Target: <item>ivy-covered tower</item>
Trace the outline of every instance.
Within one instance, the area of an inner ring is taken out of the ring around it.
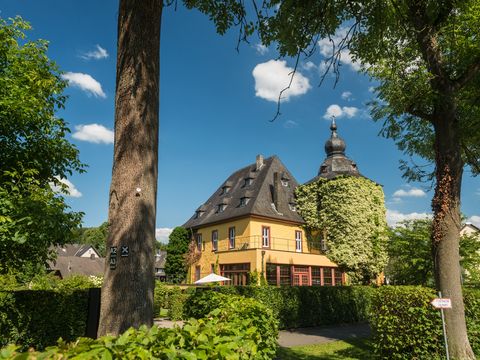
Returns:
[[[330,260],[335,262],[348,273],[353,283],[367,283],[376,280],[383,271],[387,261],[386,244],[386,232],[387,228],[383,189],[379,184],[361,175],[355,162],[345,155],[346,143],[337,133],[337,126],[333,118],[330,128],[332,134],[325,144],[325,151],[327,156],[319,168],[318,175],[303,185],[298,187],[296,191],[297,206],[306,223],[305,227],[313,247],[320,242],[321,248]]]

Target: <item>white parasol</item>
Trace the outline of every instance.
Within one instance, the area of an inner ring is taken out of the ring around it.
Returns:
[[[231,279],[218,275],[214,273],[212,273],[208,275],[194,282],[196,283],[193,284],[201,284],[217,282],[224,281],[230,281]]]

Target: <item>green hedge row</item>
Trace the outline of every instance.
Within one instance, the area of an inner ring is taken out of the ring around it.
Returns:
[[[88,309],[88,290],[68,290],[58,291],[36,290],[4,291],[0,291],[0,348],[10,343],[21,344],[22,349],[33,347],[40,349],[56,344],[60,337],[67,341],[74,341],[77,337],[85,335]]]
[[[256,299],[271,308],[275,316],[279,321],[279,325],[281,329],[326,325],[333,324],[363,322],[368,320],[370,301],[372,295],[376,289],[372,287],[359,286],[337,287],[286,287],[264,286],[241,286],[235,287],[230,286],[213,288],[218,292],[229,294],[236,294]]]
[[[219,305],[202,319],[192,319],[186,322],[183,328],[165,329],[143,327],[138,330],[130,329],[119,337],[106,336],[95,340],[82,338],[75,342],[69,344],[62,342],[58,346],[49,348],[43,353],[17,353],[17,348],[13,346],[3,349],[0,355],[0,359],[23,359],[58,358],[67,359],[71,358],[80,359],[186,359],[190,360],[205,359],[252,359],[265,360],[274,358],[277,346],[276,341],[278,334],[277,324],[271,311],[265,306],[257,301],[237,296],[228,296],[216,293],[209,297],[212,302]]]
[[[166,308],[168,311],[168,317],[172,320],[180,320],[183,318],[184,304],[188,298],[195,290],[194,288],[182,289],[180,287],[176,286],[167,285],[157,280],[155,284],[154,299],[154,316],[156,317],[160,316],[161,310]]]
[[[373,333],[373,346],[377,355],[383,359],[435,359],[444,357],[444,347],[440,311],[433,308],[430,303],[433,298],[437,297],[433,289],[416,286],[386,286],[380,288],[373,294],[370,323]],[[480,289],[472,289],[464,288],[464,297],[468,335],[475,354],[480,355]]]

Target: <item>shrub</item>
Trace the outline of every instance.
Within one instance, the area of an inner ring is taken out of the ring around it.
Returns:
[[[375,288],[365,286],[325,287],[286,287],[264,286],[248,286],[232,287],[216,287],[215,291],[230,294],[237,294],[256,299],[270,308],[278,319],[280,328],[292,328],[367,321],[370,303],[370,299]],[[189,312],[192,305],[188,303]]]
[[[72,341],[78,337],[85,335],[88,306],[88,290],[65,290],[59,291],[31,290],[9,291],[0,291],[0,348],[9,343],[19,344],[23,350],[32,347],[39,349],[55,344],[60,337],[68,341]]]
[[[58,346],[49,348],[42,354],[32,352],[28,354],[32,358],[60,358],[64,359],[76,357],[83,359],[190,359],[272,359],[275,355],[278,331],[275,320],[270,310],[258,302],[252,299],[247,299],[237,296],[227,296],[220,294],[214,294],[222,304],[202,319],[192,319],[186,322],[183,328],[165,329],[143,327],[138,330],[130,329],[117,338],[108,336],[95,340],[82,338],[73,343],[60,342]],[[2,358],[12,358],[18,355],[14,346],[10,346],[2,351]]]
[[[179,320],[184,318],[183,314],[184,310],[184,305],[189,296],[194,289],[182,289],[177,286],[170,286],[160,282],[156,282],[154,296],[154,315],[159,316],[162,309],[168,309],[168,316],[173,320]]]
[[[415,286],[389,286],[378,289],[372,300],[372,315],[370,321],[373,333],[373,346],[376,354],[385,359],[423,359],[440,358],[444,353],[443,335],[440,315],[438,310],[434,309],[430,303],[436,296],[434,289]],[[464,289],[464,297],[466,317],[469,340],[475,353],[480,356],[480,289]]]

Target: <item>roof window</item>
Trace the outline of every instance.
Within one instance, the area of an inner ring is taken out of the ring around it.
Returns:
[[[225,208],[226,210],[227,204],[221,203],[223,204],[218,204],[217,206],[216,213],[220,213],[224,212]]]
[[[240,202],[239,206],[242,207],[247,205],[250,200],[250,198],[248,197],[242,197],[241,199],[240,197]]]

